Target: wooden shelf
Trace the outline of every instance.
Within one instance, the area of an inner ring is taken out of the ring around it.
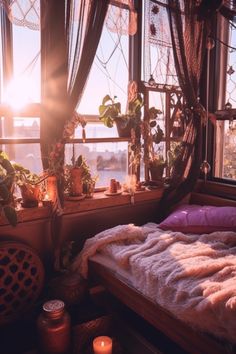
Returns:
[[[134,204],[140,204],[147,201],[158,200],[161,198],[164,190],[165,189],[161,187],[157,189],[141,191],[134,194],[134,198],[133,199],[129,193],[124,192],[120,195],[112,196],[107,196],[102,192],[95,192],[93,198],[86,198],[82,200],[74,201],[65,201],[65,203],[63,211],[63,215],[78,213],[82,213],[95,210],[106,208],[111,208],[119,206],[123,206],[132,204],[132,199],[134,200]],[[41,219],[48,219],[51,217],[52,211],[50,206],[39,206],[41,207],[25,208],[21,208],[17,211],[18,223],[23,222],[27,222],[36,220]],[[0,225],[9,225],[8,221],[2,216],[0,216]]]
[[[124,192],[120,195],[112,196],[107,196],[102,192],[96,192],[92,198],[86,198],[82,200],[78,201],[66,201],[64,210],[63,214],[69,214],[73,213],[89,211],[104,208],[108,208],[125,205],[132,204],[132,198],[130,194]],[[162,188],[157,188],[159,189],[141,191],[134,194],[134,204],[152,200],[159,200],[162,196],[164,189]]]

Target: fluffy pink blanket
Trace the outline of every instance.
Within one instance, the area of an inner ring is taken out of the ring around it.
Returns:
[[[154,224],[148,224],[142,227],[131,225],[121,225],[105,231],[86,241],[83,251],[77,257],[73,265],[83,276],[87,277],[88,259],[97,252],[102,252],[108,255],[122,267],[131,272],[133,277],[133,285],[146,296],[150,298],[172,313],[178,318],[198,329],[208,332],[236,343],[236,232],[215,232],[210,234],[196,235],[188,235],[178,232],[162,231]]]

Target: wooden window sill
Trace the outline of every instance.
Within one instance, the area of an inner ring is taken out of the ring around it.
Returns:
[[[129,193],[124,192],[120,195],[111,196],[107,196],[104,192],[95,192],[93,198],[86,198],[82,200],[66,201],[64,207],[63,211],[63,215],[66,215],[76,213],[81,213],[105,208],[109,208],[128,205],[133,203],[136,204],[140,204],[144,202],[155,200],[156,201],[160,200],[163,194],[164,188],[161,187],[156,189],[135,192],[133,199]],[[28,208],[20,208],[17,212],[18,222],[27,222],[36,220],[41,219],[48,219],[52,216],[52,211],[50,206],[38,206],[40,207]],[[0,225],[5,225],[9,224],[2,215],[0,218]]]

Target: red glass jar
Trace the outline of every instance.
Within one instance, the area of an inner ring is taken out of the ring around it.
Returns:
[[[59,300],[52,300],[47,302],[43,306],[43,311],[40,315],[37,322],[38,333],[39,339],[40,353],[47,354],[70,354],[71,329],[70,316],[65,310],[65,306],[63,301]]]

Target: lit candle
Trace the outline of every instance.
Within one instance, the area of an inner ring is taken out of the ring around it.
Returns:
[[[94,354],[112,354],[112,340],[110,337],[106,336],[98,336],[100,337],[96,337],[93,341],[93,346]]]
[[[46,193],[44,197],[44,201],[48,201],[49,199],[49,195]]]
[[[46,193],[42,202],[43,206],[50,206],[51,204],[51,200],[49,199],[49,195]]]

